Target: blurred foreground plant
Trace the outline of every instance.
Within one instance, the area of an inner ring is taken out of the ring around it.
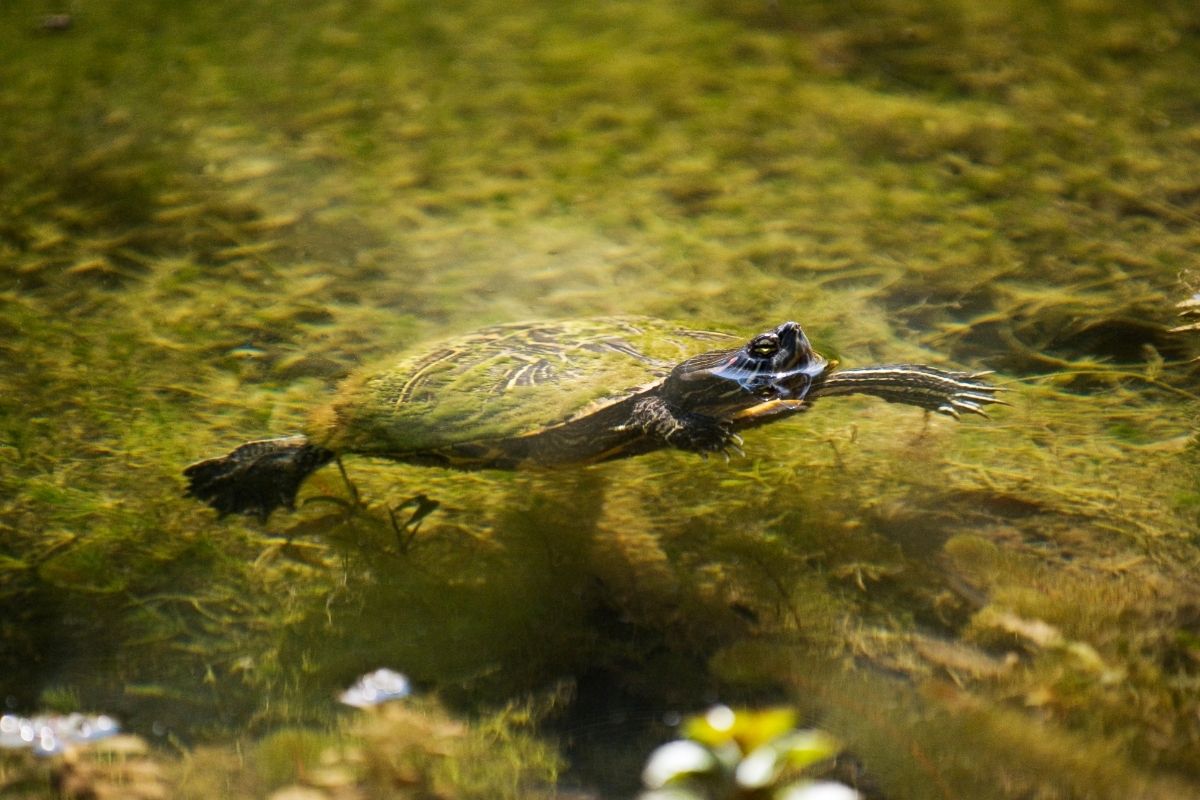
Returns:
[[[840,783],[814,780],[810,777],[813,767],[831,762],[841,751],[841,744],[827,733],[813,729],[796,729],[796,713],[790,709],[776,708],[759,711],[735,710],[719,705],[689,719],[682,725],[685,738],[664,744],[653,752],[644,769],[642,777],[647,790],[639,800],[811,800],[857,800],[859,793]]]

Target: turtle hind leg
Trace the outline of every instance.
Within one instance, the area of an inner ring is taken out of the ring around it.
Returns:
[[[278,506],[293,508],[298,490],[308,475],[331,460],[335,455],[332,451],[313,445],[302,435],[255,441],[240,446],[226,455],[196,463],[186,468],[183,473],[188,480],[187,494],[207,503],[222,516],[231,513],[255,515],[264,521]]]

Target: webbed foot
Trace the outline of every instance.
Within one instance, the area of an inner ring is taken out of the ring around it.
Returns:
[[[226,455],[192,464],[182,472],[188,480],[187,494],[201,500],[217,510],[221,517],[232,512],[253,515],[264,521],[276,507],[294,508],[297,491],[309,474],[333,458],[335,453],[309,443],[303,435],[250,442],[237,448]]]

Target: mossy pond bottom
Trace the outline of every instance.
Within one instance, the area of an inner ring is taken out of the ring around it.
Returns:
[[[125,734],[44,759],[25,749],[0,749],[0,794],[6,797],[619,798],[637,795],[650,753],[689,730],[688,716],[725,706],[836,739],[839,754],[825,774],[870,798],[1182,798],[1200,795],[1200,468],[1197,334],[1179,314],[1200,284],[1200,14],[1194,3],[706,0],[662,4],[388,0],[183,4],[151,0],[83,4],[17,0],[0,7],[0,698],[9,717],[72,712],[113,715]],[[182,467],[254,438],[294,433],[351,370],[410,347],[494,323],[633,314],[754,333],[794,318],[822,353],[849,366],[905,362],[993,372],[1009,406],[960,422],[868,398],[823,398],[806,414],[746,434],[745,455],[726,460],[665,451],[606,465],[539,472],[458,472],[352,457],[313,476],[295,513],[221,519],[183,493]],[[335,699],[360,676],[383,666],[406,674],[413,694],[375,709],[351,709]],[[439,504],[416,525],[405,524],[418,494]]]

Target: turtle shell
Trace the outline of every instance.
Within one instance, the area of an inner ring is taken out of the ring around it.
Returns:
[[[341,388],[334,403],[315,417],[311,439],[327,449],[399,458],[465,445],[532,436],[548,428],[583,419],[632,396],[654,388],[680,362],[692,356],[739,342],[740,337],[719,331],[690,329],[675,323],[636,317],[610,317],[494,326],[428,346],[352,376]]]

